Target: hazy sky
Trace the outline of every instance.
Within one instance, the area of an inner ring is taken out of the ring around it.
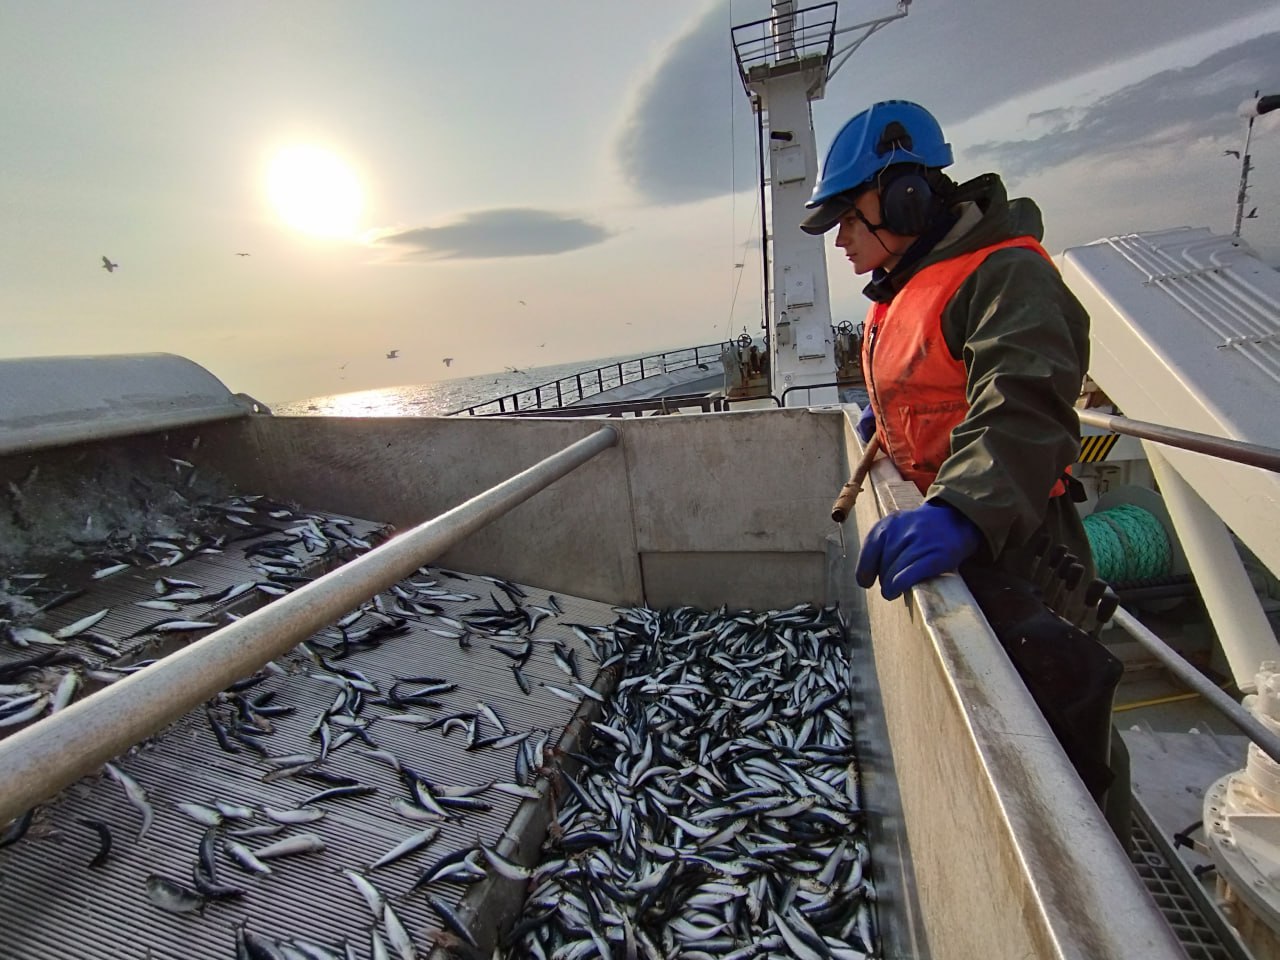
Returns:
[[[728,28],[766,13],[764,0],[654,0],[290,2],[0,2],[0,350],[7,356],[168,351],[199,361],[233,389],[270,401],[710,342],[760,326],[754,124],[732,60]],[[1222,152],[1243,147],[1244,124],[1233,111],[1256,88],[1280,94],[1280,1],[1136,0],[1125,5],[1095,0],[915,0],[907,17],[869,39],[813,108],[820,153],[846,118],[877,98],[915,98],[937,114],[957,154],[957,179],[992,170],[1043,207],[1050,250],[1132,230],[1196,224],[1231,231],[1240,163]],[[1280,257],[1280,110],[1255,123],[1251,201],[1244,236],[1274,260]],[[846,262],[830,259],[835,319],[859,319],[866,308]],[[297,164],[272,180],[273,159],[293,148],[329,151],[355,180],[324,180],[324,163]],[[893,2],[844,0],[841,23],[893,11]]]

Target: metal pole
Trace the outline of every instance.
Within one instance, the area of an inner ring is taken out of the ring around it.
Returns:
[[[1136,437],[1265,469],[1280,473],[1280,450],[1262,445],[1221,438],[1210,435],[1089,410],[1076,410],[1080,423],[1118,433]]]
[[[765,158],[764,122],[763,117],[764,105],[762,100],[758,95],[753,97],[757,122],[757,143],[760,189],[762,277],[763,290],[762,299],[762,327],[767,333],[770,329],[770,319],[769,244]]]
[[[1247,198],[1248,178],[1251,166],[1251,160],[1249,152],[1254,121],[1254,116],[1249,116],[1246,139],[1242,153],[1241,174],[1237,198],[1237,208],[1233,233],[1233,237],[1240,237],[1245,203]],[[1257,98],[1261,91],[1256,89],[1253,97]]]
[[[1177,677],[1195,692],[1214,705],[1254,743],[1274,760],[1280,764],[1280,737],[1268,729],[1253,715],[1125,610],[1119,606],[1111,619],[1157,658]]]
[[[222,691],[375,595],[413,572],[617,442],[616,428],[606,426],[430,521],[418,525],[368,553],[144,669],[0,741],[0,824],[7,823]]]

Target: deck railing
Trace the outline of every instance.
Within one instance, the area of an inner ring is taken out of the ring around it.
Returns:
[[[592,371],[581,372],[507,394],[485,402],[451,411],[448,416],[462,415],[483,416],[534,410],[559,409],[623,384],[721,359],[721,352],[730,343],[718,342],[625,360],[599,367]]]

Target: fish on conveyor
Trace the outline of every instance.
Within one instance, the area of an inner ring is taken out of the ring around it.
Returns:
[[[146,880],[146,891],[149,900],[159,908],[168,912],[179,914],[200,912],[204,909],[206,902],[205,898],[195,891],[157,874],[150,874]]]
[[[136,838],[140,841],[151,827],[154,817],[154,811],[148,800],[146,792],[135,780],[111,763],[106,763],[105,768],[110,775],[123,788],[130,803],[142,813],[142,823]]]
[[[112,837],[108,824],[100,820],[85,818],[78,818],[78,822],[93,829],[98,834],[99,844],[98,850],[88,864],[89,868],[94,869],[101,868],[108,860],[112,847]]]
[[[376,868],[390,864],[432,843],[439,834],[439,828],[432,826],[408,837],[370,865],[368,869],[371,871]]]
[[[582,764],[580,780],[567,776],[541,864],[529,869],[525,916],[502,947],[502,957],[697,957],[730,960],[776,956],[834,960],[876,955],[870,884],[850,698],[854,685],[846,631],[835,611],[800,606],[765,613],[625,610],[611,629],[572,627],[600,663],[622,663],[626,674],[590,729],[595,739],[584,754],[561,754]],[[490,872],[512,880],[525,880],[527,870],[481,845]],[[517,784],[525,784],[543,761],[518,754]],[[590,697],[586,684],[572,684],[577,693]],[[556,688],[566,700],[578,694]]]
[[[412,937],[392,908],[390,904],[386,903],[383,908],[383,927],[388,941],[400,960],[416,960],[417,954]]]
[[[63,640],[72,638],[96,625],[110,613],[110,607],[89,615],[55,631],[53,635],[56,639]]]
[[[325,842],[319,835],[312,833],[302,833],[281,840],[262,848],[253,851],[255,857],[262,860],[313,852],[323,852],[326,848]]]
[[[341,872],[346,876],[365,900],[373,916],[375,923],[382,918],[385,899],[372,883],[360,873],[349,869],[345,869]]]
[[[218,624],[208,621],[190,620],[178,618],[171,618],[152,623],[128,635],[123,639],[132,639],[150,633],[187,632],[215,628]]]

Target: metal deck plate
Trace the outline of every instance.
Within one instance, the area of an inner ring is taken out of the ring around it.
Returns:
[[[146,897],[147,875],[158,874],[189,887],[204,827],[175,807],[183,801],[291,808],[326,785],[290,777],[263,782],[271,766],[247,748],[233,754],[221,749],[201,708],[116,763],[146,790],[156,818],[148,833],[138,840],[141,815],[110,776],[83,779],[40,810],[26,838],[0,852],[0,927],[5,931],[3,956],[17,960],[70,956],[89,958],[228,958],[234,956],[235,927],[245,921],[252,932],[276,939],[296,937],[337,950],[349,939],[359,957],[370,957],[370,910],[342,870],[362,870],[401,841],[428,825],[405,819],[391,807],[407,790],[392,768],[361,753],[367,747],[357,737],[331,753],[322,768],[377,788],[374,794],[322,802],[325,819],[242,842],[254,849],[296,833],[319,833],[327,849],[270,861],[274,873],[259,878],[220,856],[217,881],[247,888],[241,899],[209,902],[201,914],[168,914]],[[475,711],[482,700],[499,713],[511,731],[546,730],[554,746],[577,709],[542,684],[571,689],[571,680],[554,663],[550,645],[536,644],[524,671],[533,687],[526,697],[515,682],[510,659],[477,633],[468,650],[428,629],[444,627],[437,617],[408,619],[408,631],[336,661],[343,669],[361,671],[385,694],[396,676],[438,676],[458,684],[457,689],[437,696],[442,708],[410,708],[428,717]],[[409,892],[420,872],[449,852],[499,840],[524,800],[491,790],[481,795],[493,808],[440,823],[440,835],[429,847],[368,875],[404,923],[423,955],[441,926],[423,891],[456,905],[463,888],[444,882]],[[367,730],[373,741],[439,788],[515,781],[515,748],[465,750],[465,736],[376,718]],[[296,713],[270,719],[275,731],[263,738],[274,756],[318,752],[318,741],[307,734],[318,716],[333,703],[338,687],[314,678],[314,661],[298,649],[279,662],[290,673],[265,680],[246,694],[276,693],[272,705],[294,705]],[[597,662],[568,624],[607,624],[616,617],[606,604],[560,597],[563,614],[540,621],[532,636],[574,648],[586,684],[597,681]],[[428,570],[441,587],[479,599],[441,603],[448,617],[493,604],[491,591],[509,608],[510,600],[484,578],[448,579]],[[78,818],[106,821],[114,839],[111,856],[99,870],[87,868],[99,847],[98,835]],[[363,719],[408,711],[370,704],[360,713]],[[546,604],[547,593],[527,587],[528,603]],[[313,638],[317,650],[337,635],[329,629]],[[268,823],[259,813],[250,823]]]
[[[1135,803],[1134,848],[1131,858],[1140,877],[1192,960],[1247,960],[1251,955],[1216,907],[1214,894],[1192,874],[1194,868],[1211,866],[1213,861],[1196,850],[1172,846],[1174,834],[1192,827],[1201,819],[1204,793],[1215,780],[1243,765],[1247,738],[1239,735],[1221,735],[1207,729],[1184,734],[1152,730],[1140,725],[1121,731],[1130,756],[1133,795]]]

